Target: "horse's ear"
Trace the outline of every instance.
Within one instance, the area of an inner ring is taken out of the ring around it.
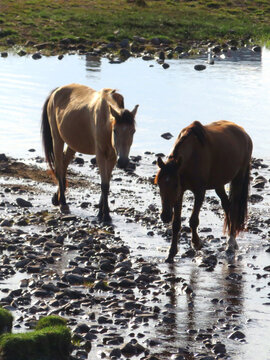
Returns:
[[[159,156],[157,160],[157,165],[160,167],[158,168],[163,168],[165,165],[161,157]]]
[[[132,111],[133,112],[131,112],[134,118],[135,118],[136,112],[137,114],[137,110],[139,106],[140,105],[136,105]]]
[[[110,107],[110,111],[112,115],[115,119],[117,121],[119,121],[121,118],[120,114],[111,106]]]

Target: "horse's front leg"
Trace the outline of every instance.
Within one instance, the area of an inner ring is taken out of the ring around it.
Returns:
[[[181,216],[182,204],[183,194],[181,194],[177,202],[174,207],[173,221],[172,224],[172,239],[171,246],[169,252],[168,258],[166,260],[167,263],[173,263],[175,255],[176,255],[178,251],[178,247],[177,243],[178,243],[179,232],[181,228]]]
[[[189,224],[192,232],[192,238],[191,243],[192,247],[196,250],[200,250],[202,247],[202,242],[197,233],[197,228],[199,224],[199,213],[204,200],[205,192],[205,190],[200,190],[199,192],[195,192],[194,194],[195,196],[195,200],[193,209]]]
[[[101,195],[99,205],[99,209],[98,218],[99,220],[104,222],[105,223],[110,223],[112,219],[109,213],[110,211],[108,204],[109,185],[109,184],[101,182]]]
[[[110,212],[108,202],[108,196],[109,192],[111,175],[113,167],[115,166],[116,160],[117,159],[116,154],[114,154],[110,157],[109,158],[100,153],[98,154],[97,155],[97,162],[99,167],[101,179],[101,195],[99,205],[99,209],[98,218],[99,220],[104,222],[105,223],[110,223],[112,219],[109,213]]]

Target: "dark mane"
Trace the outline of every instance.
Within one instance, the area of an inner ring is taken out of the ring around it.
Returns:
[[[119,108],[124,109],[124,99],[122,95],[116,92],[114,92],[113,94],[112,92],[112,97],[117,104]]]
[[[206,132],[204,127],[199,121],[195,121],[187,127],[183,129],[179,135],[179,140],[175,147],[173,151],[173,156],[174,158],[177,154],[179,148],[184,141],[192,134],[194,134],[198,139],[202,146],[203,145],[205,144],[206,136]]]

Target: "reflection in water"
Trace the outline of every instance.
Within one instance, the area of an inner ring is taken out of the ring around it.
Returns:
[[[242,268],[241,264],[229,264],[225,260],[222,265],[211,274],[203,269],[199,268],[197,264],[193,266],[188,265],[188,270],[183,268],[183,264],[179,266],[173,265],[169,265],[168,272],[165,276],[167,280],[167,288],[166,295],[170,302],[165,305],[165,310],[157,331],[158,335],[166,344],[165,348],[160,349],[159,355],[164,359],[174,353],[180,348],[183,354],[191,356],[197,352],[203,352],[206,354],[213,354],[213,349],[218,342],[224,343],[230,347],[233,341],[227,343],[227,338],[236,328],[240,329],[239,325],[243,324],[244,320],[242,315],[243,311],[243,289]],[[182,272],[190,278],[188,283],[178,274],[182,265]],[[231,348],[229,353],[233,354],[240,349]],[[186,291],[187,287],[191,291]]]
[[[101,58],[98,56],[93,55],[89,54],[86,54],[86,69],[87,71],[96,72],[100,72],[101,70]]]
[[[239,62],[261,62],[262,55],[261,51],[253,51],[252,49],[246,48],[240,48],[236,50],[230,49],[226,50],[228,51],[223,52],[219,55],[216,56],[216,58],[224,61]]]

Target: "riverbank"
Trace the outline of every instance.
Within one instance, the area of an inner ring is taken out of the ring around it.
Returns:
[[[193,198],[189,195],[185,198],[183,213],[183,225],[179,255],[174,266],[164,263],[170,240],[170,226],[166,227],[159,221],[160,201],[157,189],[152,182],[156,169],[154,164],[155,154],[149,153],[132,158],[132,168],[128,173],[114,168],[110,197],[113,225],[105,227],[97,223],[96,218],[100,181],[96,166],[86,155],[75,158],[69,180],[67,199],[71,208],[71,215],[62,215],[49,203],[55,187],[47,172],[44,160],[38,156],[26,161],[7,158],[3,154],[0,159],[0,196],[1,280],[0,305],[11,311],[15,318],[13,331],[24,331],[32,328],[41,316],[55,314],[66,317],[73,334],[73,359],[101,358],[120,359],[131,356],[135,359],[167,359],[173,356],[177,359],[201,359],[207,356],[212,359],[221,356],[226,359],[239,359],[260,350],[261,358],[268,358],[270,351],[268,343],[264,343],[262,333],[268,333],[270,326],[266,314],[269,309],[269,267],[270,263],[269,246],[269,165],[258,159],[253,161],[251,192],[249,208],[248,232],[239,237],[240,248],[234,259],[228,260],[225,256],[225,239],[222,235],[223,215],[216,196],[208,192],[200,217],[200,235],[204,241],[204,250],[196,255],[190,250],[190,233],[187,225]]]
[[[122,52],[126,57],[126,49],[133,53],[139,53],[144,50],[149,51],[177,48],[179,53],[189,51],[195,51],[203,45],[211,44],[218,45],[227,44],[243,46],[257,43],[264,44],[269,41],[270,5],[266,2],[255,0],[243,3],[235,0],[229,2],[219,1],[194,1],[120,0],[109,2],[105,0],[93,1],[78,0],[70,2],[52,2],[48,0],[42,2],[35,0],[28,4],[23,1],[11,2],[7,0],[2,0],[0,6],[0,47],[5,50],[15,47],[20,51],[33,52],[33,49],[40,50],[52,55],[72,50],[91,52],[96,51]]]

